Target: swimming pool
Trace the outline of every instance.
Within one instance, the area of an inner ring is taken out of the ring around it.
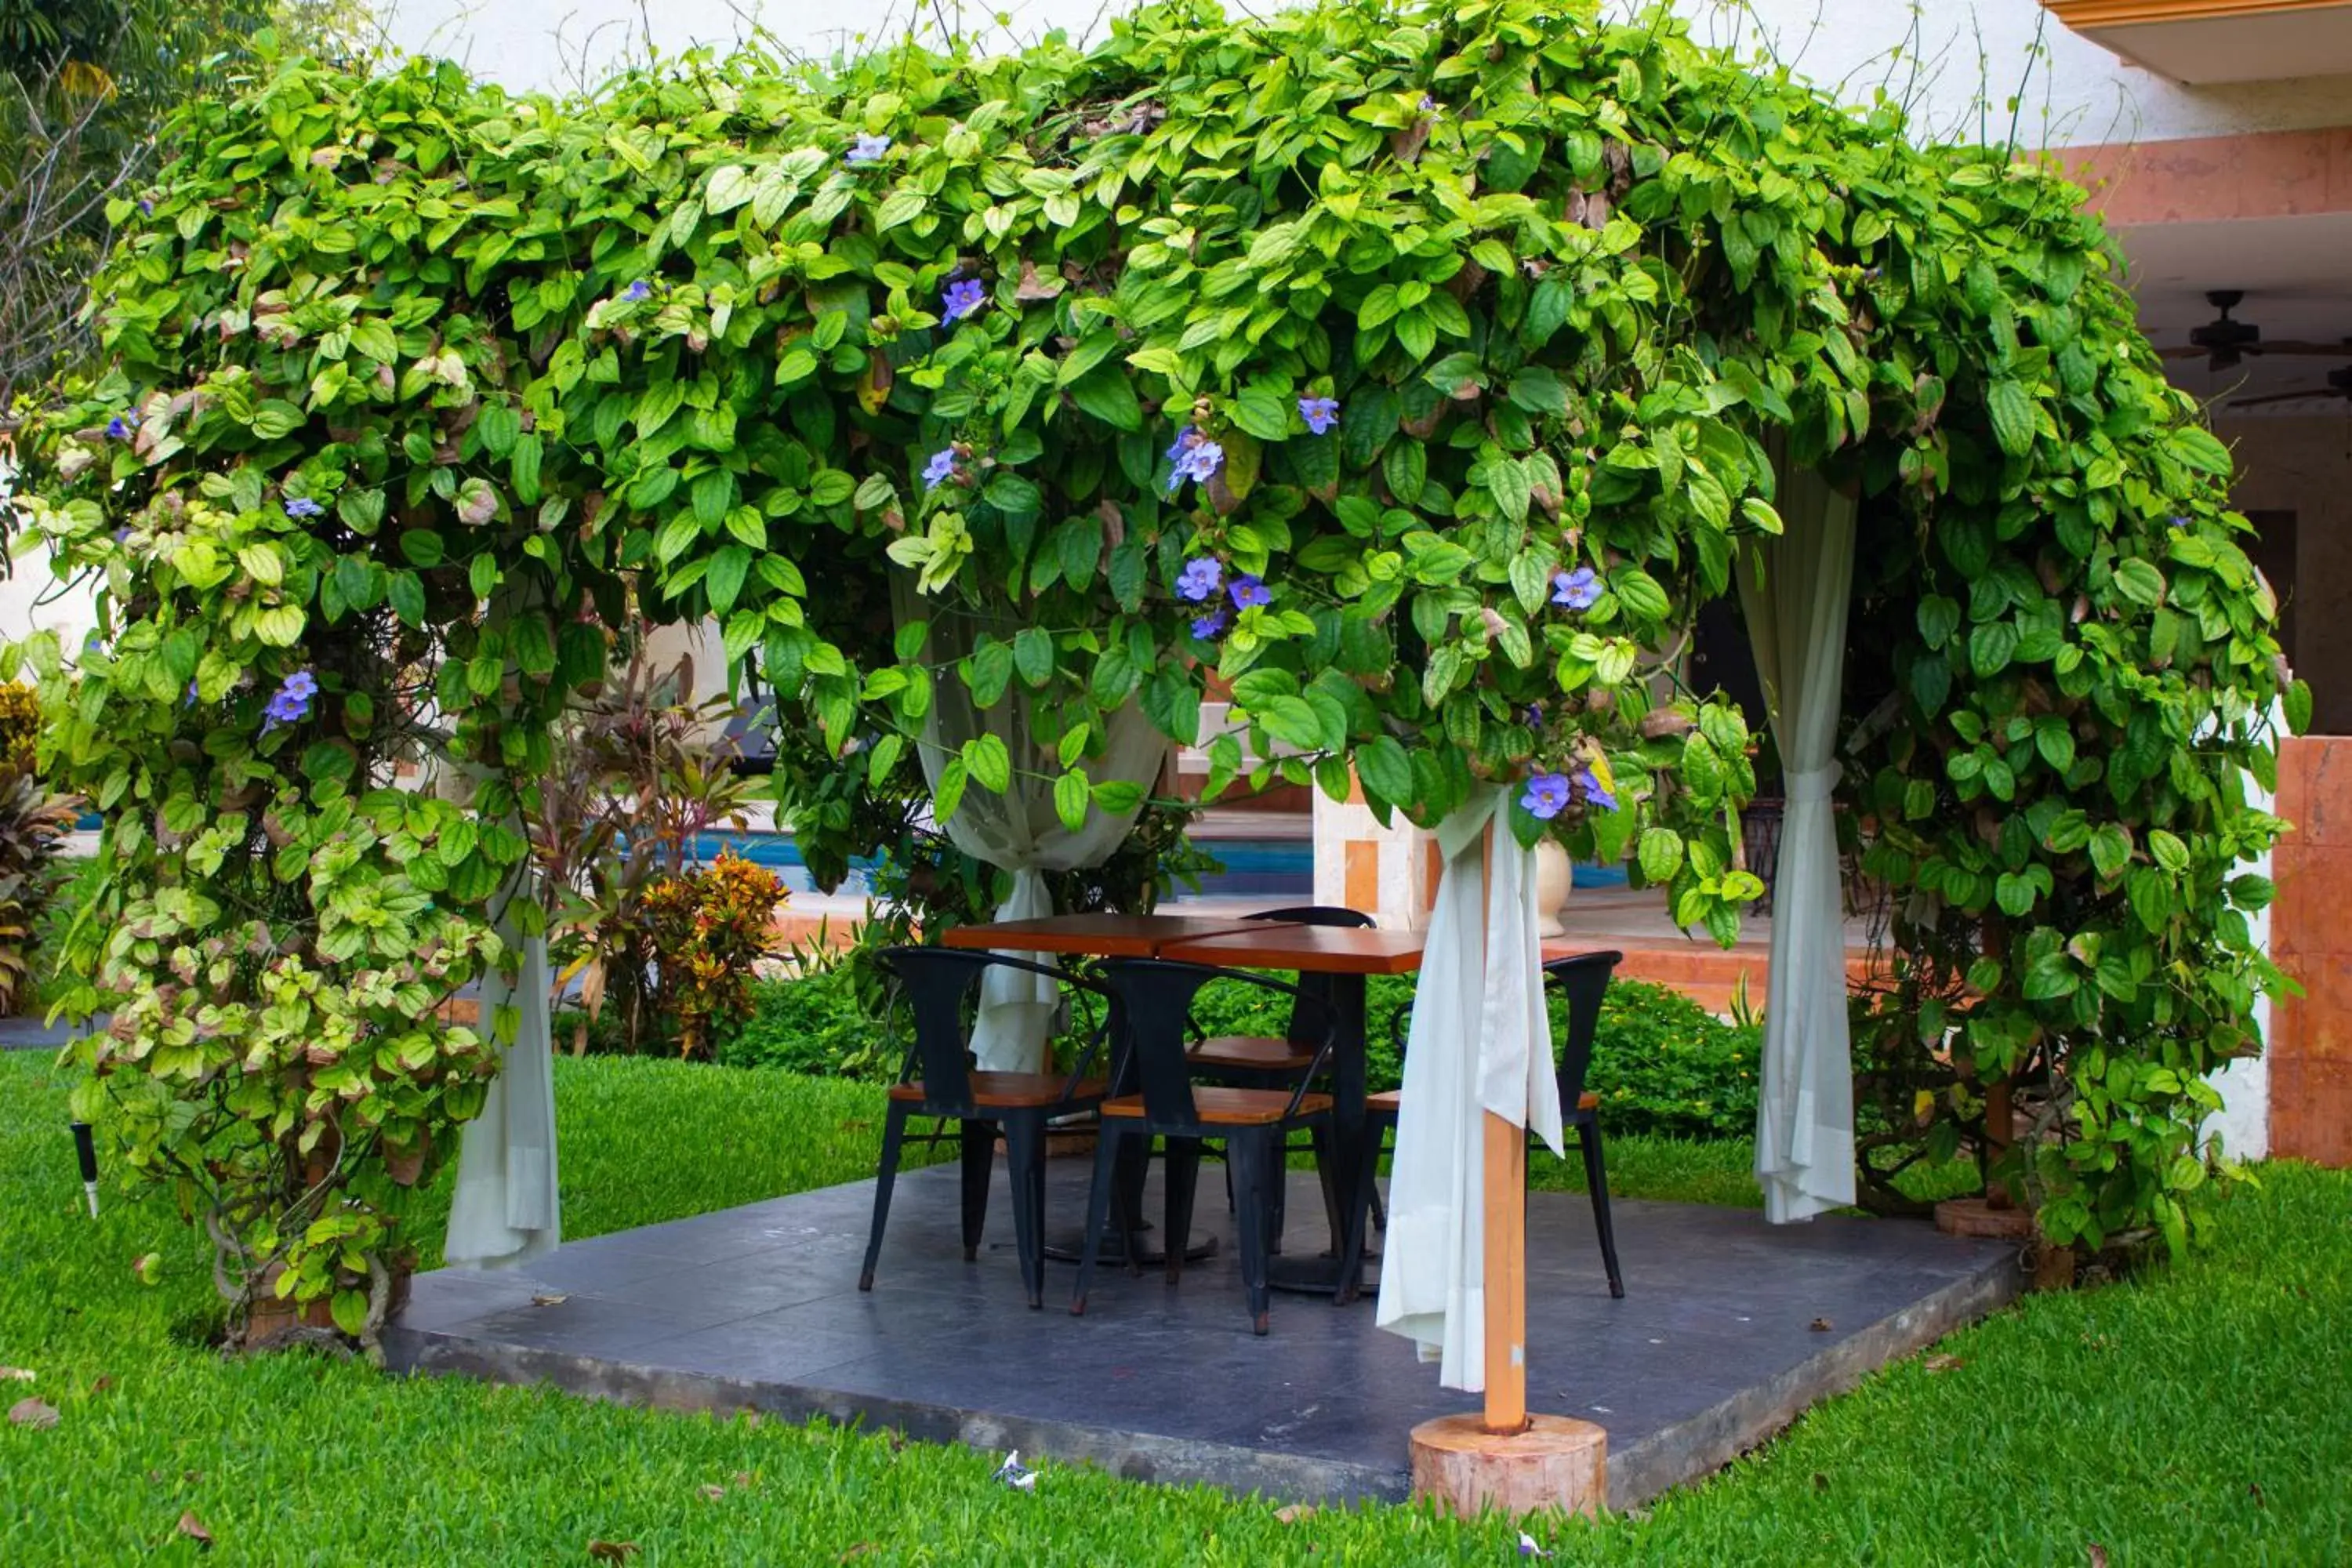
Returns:
[[[1222,863],[1222,870],[1200,878],[1199,897],[1263,897],[1306,900],[1313,897],[1313,847],[1305,838],[1242,838],[1206,837],[1193,842]],[[795,842],[789,834],[770,832],[708,833],[695,838],[694,854],[698,861],[713,858],[723,849],[775,871],[793,893],[807,894],[815,889]],[[1575,866],[1575,887],[1622,887],[1627,879],[1622,868]],[[872,891],[866,875],[872,861],[858,861],[836,892],[840,895],[861,899]]]

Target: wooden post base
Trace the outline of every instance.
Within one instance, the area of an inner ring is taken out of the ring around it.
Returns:
[[[2031,1210],[1994,1206],[1985,1197],[1974,1196],[1942,1201],[1936,1205],[1935,1216],[1937,1228],[1948,1235],[1965,1237],[2023,1241],[2032,1239],[2036,1232],[2034,1217]]]
[[[1480,1414],[1465,1414],[1433,1419],[1414,1427],[1410,1440],[1412,1498],[1432,1500],[1444,1511],[1469,1519],[1490,1510],[1517,1520],[1548,1510],[1596,1517],[1606,1500],[1606,1434],[1596,1425],[1566,1417],[1535,1415],[1528,1430],[1512,1436],[1487,1432]]]

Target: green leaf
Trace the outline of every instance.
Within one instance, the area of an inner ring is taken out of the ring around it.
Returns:
[[[1023,630],[1012,640],[1013,655],[1016,669],[1021,679],[1032,688],[1044,686],[1051,678],[1055,668],[1055,655],[1052,636],[1042,628],[1032,626]]]
[[[1396,805],[1412,805],[1413,798],[1413,777],[1408,756],[1398,740],[1383,734],[1356,751],[1354,760],[1359,778],[1368,795]]]
[[[2145,560],[2135,558],[2117,563],[2114,574],[2116,586],[2126,597],[2145,607],[2154,607],[2163,599],[2166,588],[2165,577],[2158,568]]]
[[[2313,704],[2312,690],[2306,681],[2297,679],[2289,683],[2283,695],[2284,715],[2291,733],[2299,736],[2308,733],[2312,719]]]
[[[1060,775],[1055,783],[1054,798],[1056,814],[1063,826],[1070,832],[1076,833],[1085,827],[1093,794],[1086,773],[1073,768]]]
[[[1986,405],[1997,442],[2004,455],[2021,458],[2032,449],[2035,433],[2034,400],[2022,384],[2013,379],[2002,378],[1994,380],[1987,390]]]
[[[1127,780],[1108,780],[1095,783],[1091,785],[1092,802],[1097,808],[1109,815],[1121,816],[1137,810],[1142,804],[1145,793],[1141,784]]]
[[[1656,886],[1665,886],[1682,868],[1685,857],[1685,846],[1680,835],[1671,828],[1652,826],[1642,833],[1638,847],[1638,858],[1645,881]]]
[[[1009,748],[1001,735],[991,732],[976,736],[963,744],[961,751],[971,779],[991,793],[1002,795],[1010,787],[1012,768]]]
[[[1067,389],[1074,405],[1092,418],[1121,432],[1139,432],[1143,427],[1141,405],[1123,367],[1114,363],[1106,364],[1080,378]]]
[[[2190,857],[2187,846],[2179,837],[2163,828],[2152,828],[2147,837],[2148,849],[2156,863],[2167,872],[2177,876],[2188,868]]]

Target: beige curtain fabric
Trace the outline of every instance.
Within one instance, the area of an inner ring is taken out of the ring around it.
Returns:
[[[445,1247],[446,1261],[454,1266],[500,1268],[522,1265],[555,1248],[561,1238],[547,952],[543,938],[523,938],[509,919],[499,919],[499,935],[522,952],[520,972],[512,985],[493,971],[481,982],[479,1029],[488,1035],[499,1009],[512,1004],[520,1015],[515,1039],[500,1051],[501,1069],[489,1086],[482,1114],[464,1127]]]
[[[1739,586],[1783,768],[1785,806],[1775,876],[1769,987],[1755,1160],[1769,1221],[1788,1224],[1854,1201],[1851,1050],[1846,999],[1843,905],[1832,798],[1841,771],[1834,758],[1855,533],[1856,501],[1810,469],[1793,471],[1782,461],[1777,500],[1785,532],[1757,543],[1740,563]]]
[[[1044,874],[1100,864],[1119,847],[1140,810],[1112,814],[1090,806],[1084,825],[1076,833],[1063,826],[1052,798],[1054,780],[1063,770],[1056,755],[1032,738],[1032,695],[1016,681],[997,707],[982,711],[960,679],[940,678],[917,747],[927,776],[935,786],[946,762],[969,740],[992,731],[1003,738],[1012,757],[1013,781],[1002,796],[972,784],[941,830],[964,852],[1013,873],[1013,889],[995,917],[1004,922],[1055,913]],[[1057,995],[1050,977],[996,967],[983,978],[971,1048],[982,1070],[1045,1071]],[[926,658],[937,668],[966,657],[982,633],[1007,639],[1029,624],[1008,608],[983,611],[916,595],[910,574],[894,577],[892,608],[899,624],[923,618],[930,627]],[[1150,789],[1160,772],[1171,745],[1133,702],[1110,716],[1104,751],[1085,766],[1095,782],[1130,781]]]
[[[1489,1110],[1525,1128],[1559,1154],[1564,1147],[1542,973],[1534,851],[1521,847],[1502,821],[1504,793],[1488,785],[1435,830],[1444,865],[1412,1014],[1376,1318],[1379,1327],[1414,1341],[1423,1362],[1438,1362],[1443,1386],[1479,1393],[1485,1370],[1483,1118]],[[1496,826],[1491,880],[1486,874],[1486,828]]]

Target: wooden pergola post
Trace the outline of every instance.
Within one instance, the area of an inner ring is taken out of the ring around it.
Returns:
[[[1526,1341],[1526,1134],[1524,1126],[1490,1110],[1481,1111],[1484,1341],[1484,1409],[1482,1414],[1443,1417],[1422,1424],[1412,1434],[1412,1493],[1467,1518],[1493,1509],[1518,1519],[1547,1510],[1595,1515],[1606,1500],[1606,1435],[1599,1426],[1571,1418],[1528,1414]],[[1496,937],[1489,923],[1497,821],[1490,818],[1484,834],[1481,902],[1482,956]],[[1479,1041],[1461,1043],[1474,1052]]]

